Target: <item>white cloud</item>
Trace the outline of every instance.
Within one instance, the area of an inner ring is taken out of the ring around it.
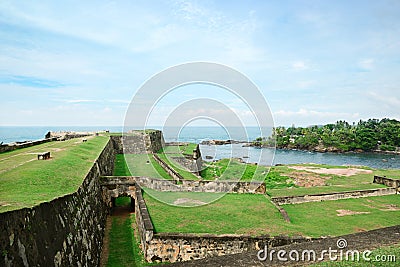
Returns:
[[[291,67],[295,70],[305,70],[309,69],[309,66],[305,63],[307,62],[301,61],[294,61],[296,62],[292,62]]]
[[[66,100],[67,103],[75,103],[73,104],[84,103],[97,102],[99,101],[88,99],[74,99],[72,100]]]
[[[297,82],[297,86],[300,88],[305,89],[303,88],[307,88],[315,84],[316,82],[313,80],[308,80],[306,81],[301,81]]]
[[[373,70],[374,68],[374,63],[375,63],[374,59],[370,58],[366,59],[363,59],[358,62],[358,66],[362,69],[368,71]]]
[[[372,92],[368,92],[368,96],[371,98],[375,101],[378,101],[382,103],[380,104],[394,108],[398,110],[400,106],[400,98],[399,98],[394,95],[390,95],[390,96],[384,94],[380,94],[375,92],[370,91]]]
[[[290,125],[294,123],[305,126],[319,124],[324,124],[336,122],[338,120],[346,120],[350,122],[356,121],[360,118],[360,114],[358,112],[352,113],[343,112],[325,111],[321,111],[311,110],[302,108],[296,111],[284,110],[280,110],[273,113],[276,126],[282,126],[280,125],[286,126]]]

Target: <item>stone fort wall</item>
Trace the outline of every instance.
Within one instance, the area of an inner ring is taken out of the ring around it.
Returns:
[[[238,193],[265,194],[265,184],[257,182],[244,182],[222,181],[206,181],[204,180],[200,181],[182,180],[178,185],[178,182],[173,180],[157,179],[148,177],[136,176],[122,176],[114,177],[116,176],[108,177],[106,176],[101,178],[101,183],[105,186],[107,186],[110,194],[114,197],[119,195],[123,195],[123,192],[132,191],[128,187],[137,185],[159,191],[170,192],[201,192],[224,193]]]
[[[127,134],[122,135],[112,136],[111,137],[116,154],[136,154],[155,153],[163,147],[164,143],[164,139],[161,131],[157,130],[139,131],[133,131]]]
[[[0,213],[0,252],[0,266],[95,266],[99,265],[106,219],[110,208],[106,205],[108,196],[104,195],[98,177],[102,175],[111,175],[114,167],[114,150],[111,140],[91,168],[80,187],[75,192],[41,204],[35,207]]]
[[[58,139],[55,137],[51,138],[49,138],[32,141],[23,142],[23,143],[4,144],[0,145],[0,153],[11,151],[18,149],[29,147],[45,143],[55,141]]]

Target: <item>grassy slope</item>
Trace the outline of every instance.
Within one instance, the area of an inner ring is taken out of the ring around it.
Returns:
[[[99,137],[88,138],[88,142],[82,143],[81,139],[73,139],[61,142],[53,142],[5,153],[0,154],[0,205],[0,212],[34,206],[42,202],[49,201],[57,197],[76,191],[80,185],[96,159],[103,149],[109,138],[105,136],[97,136]],[[37,153],[50,150],[52,158],[49,160],[37,160]]]
[[[145,154],[117,154],[116,157],[114,172],[114,175],[119,176],[144,176],[156,178],[172,179],[164,169],[155,161],[151,155]],[[146,162],[149,160],[150,164]]]

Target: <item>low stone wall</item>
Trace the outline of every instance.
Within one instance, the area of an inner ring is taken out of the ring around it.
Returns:
[[[144,187],[159,191],[176,192],[201,192],[224,193],[242,193],[265,194],[265,184],[256,182],[240,182],[218,181],[195,181],[183,180],[179,185],[177,181],[172,180],[158,179],[148,177],[132,176],[121,176],[117,177],[113,176],[108,177],[106,176],[101,179],[103,185],[109,188],[107,189],[115,191],[114,195],[119,194],[125,190],[129,190],[129,186],[133,186],[137,184],[142,187]]]
[[[135,194],[135,213],[136,221],[141,239],[142,249],[146,258],[146,254],[148,249],[147,244],[152,240],[154,233],[154,228],[149,215],[146,204],[143,198],[142,192],[140,187],[136,187]]]
[[[266,193],[266,188],[264,183],[254,182],[246,182],[224,181],[204,181],[206,180],[198,181],[194,181],[184,180],[181,187],[186,191],[191,192],[214,192],[219,193],[223,192],[238,193],[264,194]]]
[[[199,173],[202,167],[202,163],[201,158],[199,158],[195,160],[191,157],[188,157],[181,156],[177,157],[170,157],[182,167],[188,171],[194,173],[195,175],[199,175]]]
[[[373,184],[374,183],[381,184],[385,185],[389,187],[397,188],[397,191],[400,192],[400,180],[396,179],[389,178],[385,177],[378,176],[374,176]]]
[[[291,204],[296,204],[310,202],[317,202],[329,200],[334,200],[354,198],[377,196],[389,195],[396,194],[397,191],[396,188],[382,188],[378,189],[362,190],[357,191],[353,191],[333,193],[316,194],[310,195],[296,196],[272,197],[271,200],[278,205]]]
[[[103,194],[99,180],[99,176],[112,174],[114,163],[114,151],[110,141],[91,168],[77,191],[31,208],[25,208],[0,214],[0,249],[2,253],[0,257],[0,266],[95,266],[99,265],[106,219],[109,210],[106,204],[109,197]]]
[[[56,138],[46,138],[48,139],[43,139],[32,141],[28,141],[23,143],[19,143],[7,144],[0,145],[0,153],[1,153],[18,149],[29,147],[45,143],[55,141],[58,139]]]
[[[153,157],[158,164],[176,181],[179,181],[177,182],[184,180],[184,178],[177,172],[165,162],[156,154],[153,154]]]
[[[148,241],[146,245],[145,259],[149,262],[178,262],[201,259],[211,257],[218,256],[241,253],[252,250],[257,250],[266,246],[270,247],[275,247],[295,243],[307,242],[316,239],[301,237],[278,236],[274,237],[266,236],[253,237],[248,235],[222,235],[200,234],[161,233],[156,233],[151,240]]]

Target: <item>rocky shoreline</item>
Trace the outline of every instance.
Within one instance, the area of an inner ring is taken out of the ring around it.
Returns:
[[[277,149],[297,151],[305,151],[309,152],[328,153],[349,154],[353,153],[355,154],[372,153],[381,154],[396,155],[400,155],[400,151],[390,151],[378,150],[366,151],[359,149],[352,151],[344,151],[339,149],[335,147],[328,147],[318,146],[310,150],[308,149],[301,149],[286,147],[276,147]],[[242,147],[246,147],[265,148],[274,148],[268,145],[258,144],[253,142],[234,140],[207,140],[201,142],[200,145],[217,145],[238,144],[242,144]]]

